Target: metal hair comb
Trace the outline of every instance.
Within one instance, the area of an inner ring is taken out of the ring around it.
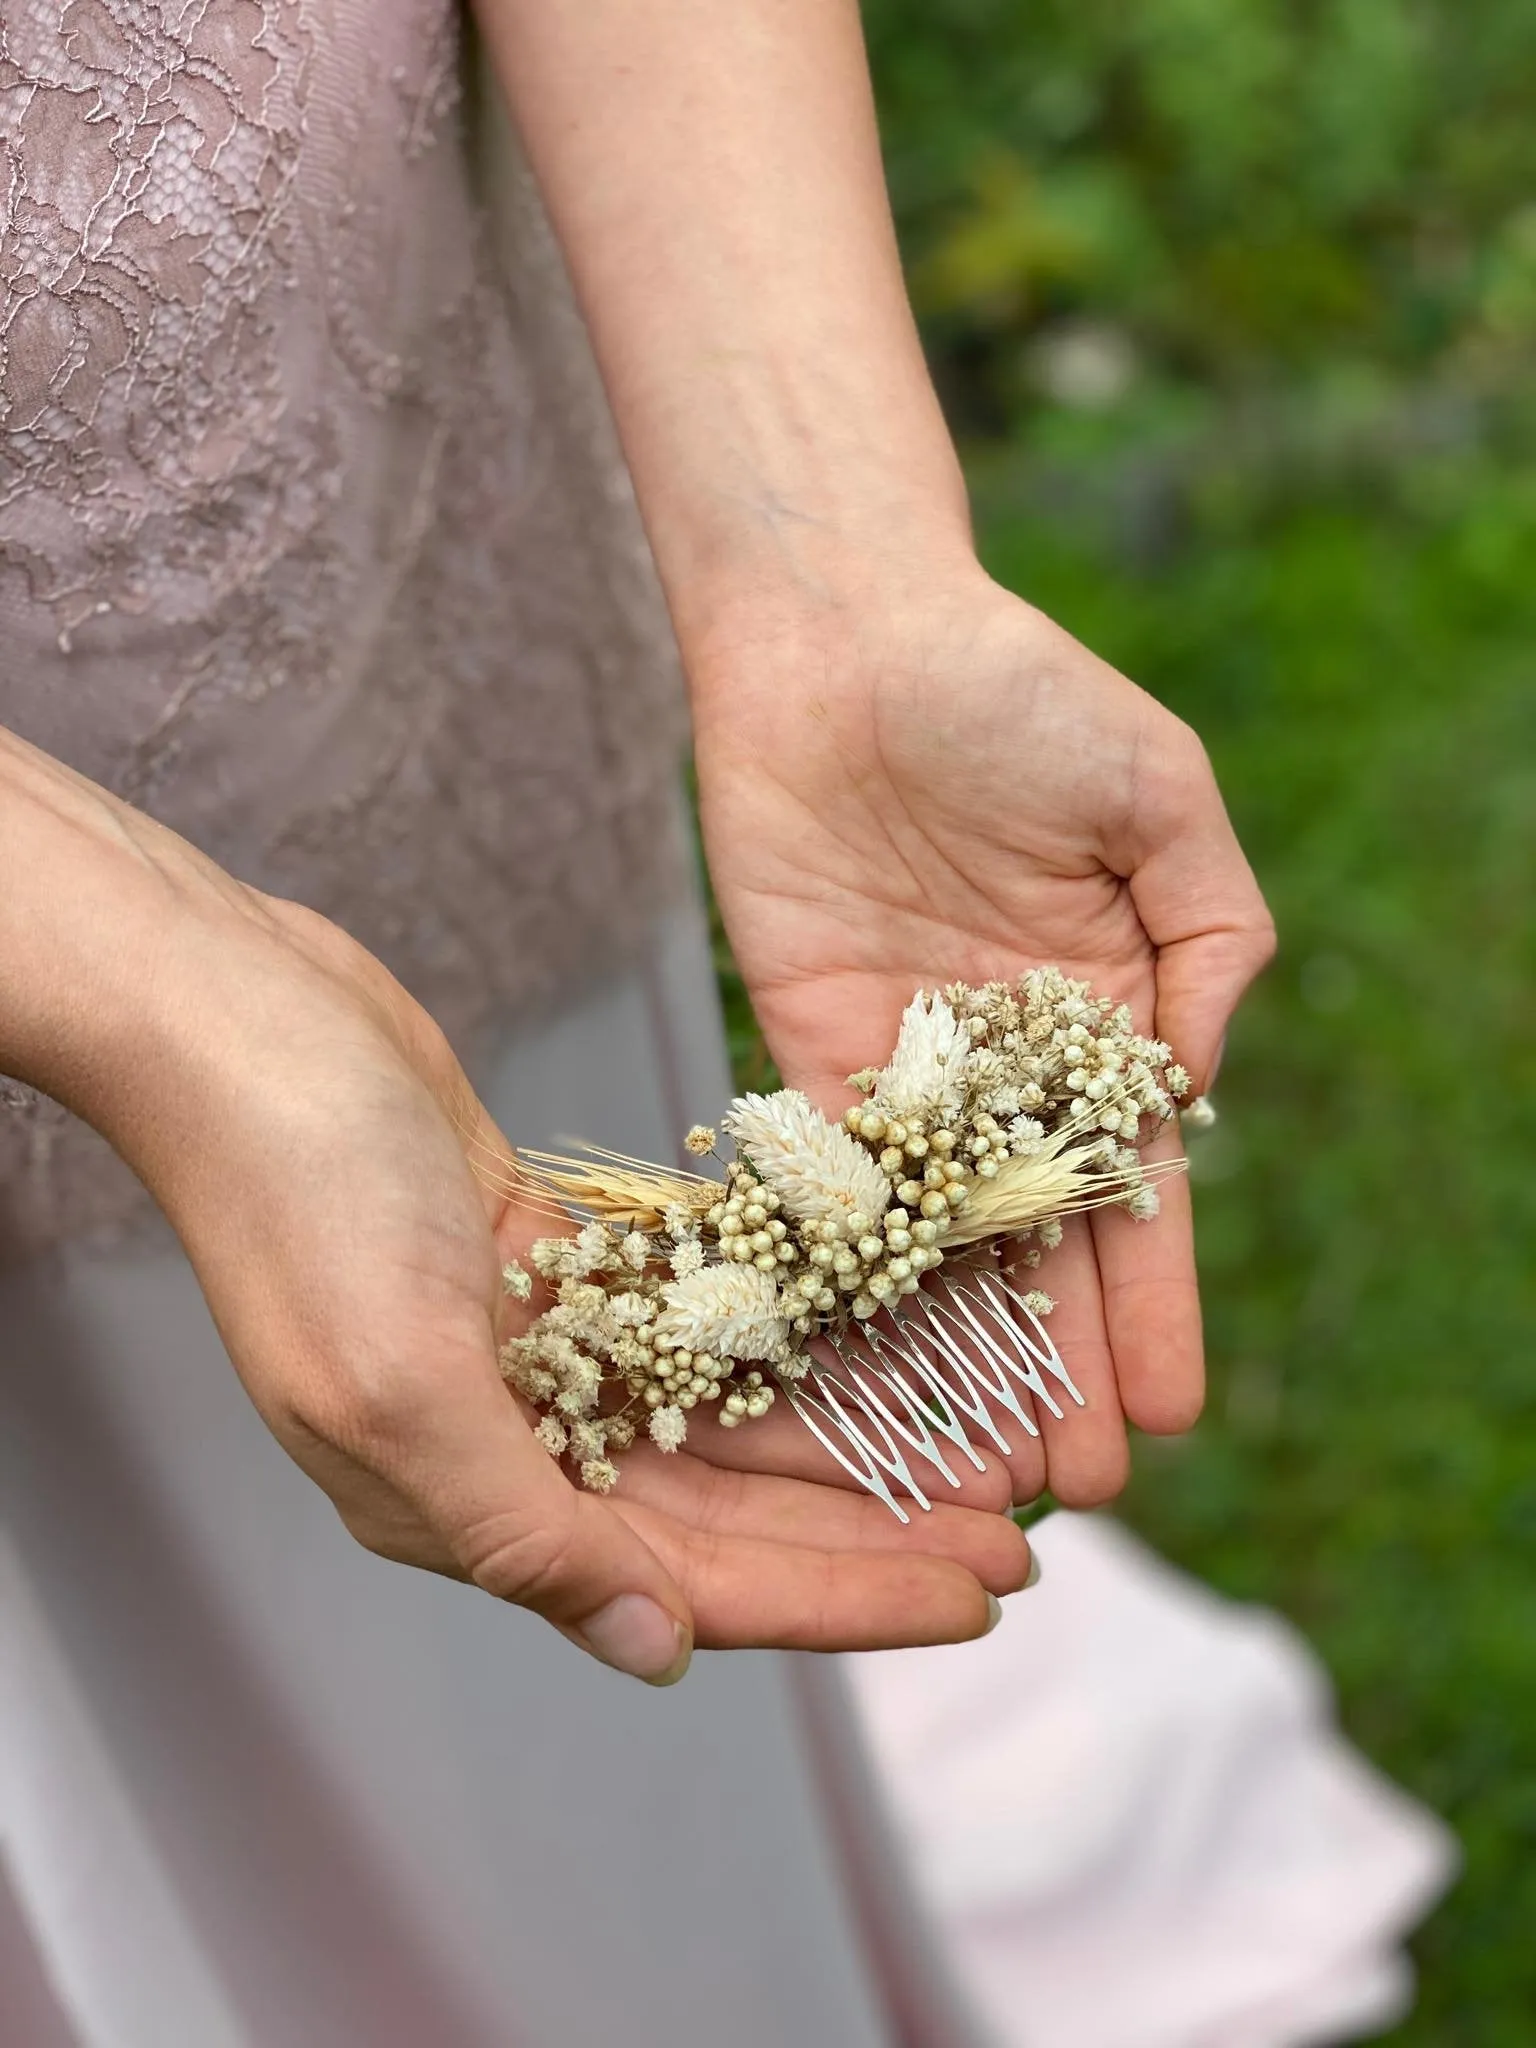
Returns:
[[[911,1518],[892,1489],[896,1487],[927,1512],[932,1479],[915,1477],[911,1461],[920,1460],[953,1489],[962,1483],[946,1460],[944,1444],[980,1470],[984,1462],[967,1432],[975,1431],[1008,1455],[1012,1447],[998,1426],[999,1408],[1029,1436],[1039,1436],[1039,1426],[1023,1398],[1026,1394],[1059,1420],[1066,1414],[1049,1381],[1079,1407],[1087,1405],[1042,1324],[996,1261],[983,1255],[949,1264],[922,1291],[903,1299],[894,1315],[854,1327],[812,1347],[810,1374],[781,1388],[798,1416],[840,1466],[906,1524]]]

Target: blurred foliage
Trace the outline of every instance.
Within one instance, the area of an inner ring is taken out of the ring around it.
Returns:
[[[989,567],[1190,720],[1204,736],[1281,927],[1282,955],[1236,1024],[1220,1089],[1223,1119],[1194,1159],[1213,1386],[1206,1420],[1181,1443],[1142,1443],[1127,1512],[1169,1554],[1233,1595],[1274,1603],[1303,1625],[1335,1674],[1346,1724],[1368,1753],[1452,1820],[1466,1848],[1466,1876],[1420,1937],[1421,2002],[1392,2040],[1416,2048],[1528,2048],[1536,2035],[1536,948],[1536,6],[1516,0],[1146,0],[1129,10],[1098,0],[868,0],[866,15],[900,230],[934,368],[965,452]],[[735,1051],[757,1086],[767,1069],[730,976]]]

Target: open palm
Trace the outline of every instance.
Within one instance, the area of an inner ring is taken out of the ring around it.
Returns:
[[[726,925],[770,1049],[786,1079],[830,1110],[851,1100],[846,1075],[884,1057],[915,987],[1005,977],[1051,962],[1132,1006],[1139,1027],[1169,1041],[1200,1087],[1210,1078],[1231,1009],[1272,950],[1272,927],[1198,741],[1186,726],[1038,613],[979,577],[940,601],[902,602],[816,643],[744,648],[729,684],[698,693],[697,742],[705,845]],[[1162,1219],[1145,1227],[1114,1211],[1073,1223],[1050,1263],[1050,1291],[1060,1300],[1052,1331],[1088,1398],[1088,1412],[1044,1424],[1041,1442],[1016,1446],[1015,1497],[1030,1499],[1045,1485],[1074,1505],[1110,1498],[1123,1482],[1127,1457],[1123,1417],[1153,1432],[1188,1427],[1204,1387],[1188,1190],[1168,1182]]]
[[[138,1090],[112,1133],[160,1198],[185,1244],[229,1352],[264,1419],[292,1456],[328,1492],[353,1536],[383,1556],[450,1574],[536,1610],[595,1655],[651,1680],[678,1676],[690,1648],[772,1645],[824,1650],[964,1639],[989,1626],[989,1595],[1017,1589],[1030,1566],[1024,1539],[995,1512],[1006,1496],[1005,1473],[971,1474],[961,1501],[902,1531],[879,1504],[825,1481],[825,1460],[787,1412],[748,1431],[750,1456],[717,1428],[696,1432],[702,1450],[667,1457],[642,1442],[625,1459],[622,1487],[611,1501],[580,1490],[540,1446],[497,1371],[497,1342],[519,1310],[502,1297],[501,1267],[545,1226],[488,1189],[473,1166],[505,1150],[438,1029],[378,962],[322,918],[231,884],[161,833],[163,863],[190,870],[192,892],[216,899],[211,938],[200,914],[174,919],[166,974],[187,970],[212,1018],[192,1033],[171,1085]]]

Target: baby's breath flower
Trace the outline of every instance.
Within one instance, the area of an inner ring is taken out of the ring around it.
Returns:
[[[612,1491],[619,1478],[618,1470],[609,1460],[599,1458],[585,1461],[580,1468],[582,1483],[590,1491],[602,1494]]]
[[[568,1433],[570,1453],[579,1462],[602,1456],[606,1447],[606,1428],[604,1422],[593,1420],[578,1420],[570,1425]]]
[[[1126,1199],[1124,1206],[1130,1215],[1137,1221],[1149,1221],[1160,1213],[1160,1196],[1156,1186],[1144,1183],[1134,1189]]]
[[[568,1435],[566,1429],[554,1416],[547,1415],[542,1418],[533,1431],[534,1437],[551,1456],[559,1459],[565,1452],[568,1445]]]
[[[1025,1306],[1037,1317],[1047,1317],[1055,1308],[1055,1301],[1050,1295],[1040,1290],[1032,1290],[1023,1297]]]
[[[706,1259],[704,1247],[697,1238],[686,1238],[675,1246],[669,1257],[668,1263],[675,1277],[685,1279],[703,1270]]]
[[[650,1413],[648,1428],[651,1439],[663,1453],[674,1453],[680,1449],[687,1436],[687,1415],[677,1406],[660,1406]]]
[[[575,1269],[578,1277],[585,1277],[612,1264],[615,1252],[614,1235],[604,1223],[595,1219],[584,1225],[575,1238]]]
[[[687,1151],[694,1156],[707,1156],[715,1150],[718,1140],[716,1130],[710,1126],[695,1123],[685,1135],[684,1144]]]
[[[502,1266],[503,1293],[507,1296],[526,1303],[531,1298],[533,1283],[532,1278],[518,1261],[509,1259]]]
[[[643,1271],[651,1256],[651,1240],[641,1231],[632,1231],[623,1238],[620,1248],[622,1259],[636,1273]]]
[[[637,1328],[650,1320],[654,1312],[654,1304],[642,1293],[631,1289],[608,1297],[608,1312],[614,1323],[622,1328],[631,1329]]]

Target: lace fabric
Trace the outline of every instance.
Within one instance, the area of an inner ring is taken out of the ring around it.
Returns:
[[[462,1044],[482,1022],[533,1002],[641,924],[683,872],[670,811],[682,722],[671,642],[622,465],[553,241],[506,129],[474,120],[457,9],[444,0],[67,0],[12,0],[0,36],[0,721],[187,835],[244,880],[314,905],[378,953]],[[0,1105],[0,1251],[14,1252],[128,1213],[135,1196],[128,1172],[74,1120],[12,1087]]]

